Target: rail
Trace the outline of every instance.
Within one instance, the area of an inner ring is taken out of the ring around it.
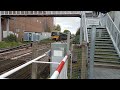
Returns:
[[[101,19],[101,25],[105,26],[111,38],[115,48],[116,49],[119,56],[120,58],[120,31],[116,25],[113,21],[109,14],[108,13],[102,18]]]
[[[66,65],[67,64],[67,58],[68,58],[68,55],[66,55],[60,63],[55,72],[52,74],[52,76],[50,77],[50,79],[58,79],[58,78],[60,79],[61,74],[64,74],[65,76],[64,78],[67,79],[67,65]],[[63,78],[63,77],[62,78]]]
[[[0,74],[0,78],[5,78],[16,72],[20,70],[33,63],[33,62],[38,60],[46,56],[50,51],[50,50],[46,52],[42,55],[24,64],[13,69],[1,75]]]

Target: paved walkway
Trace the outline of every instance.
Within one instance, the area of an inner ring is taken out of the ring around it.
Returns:
[[[120,79],[120,69],[116,69],[108,68],[99,67],[95,67],[94,70],[94,79]]]

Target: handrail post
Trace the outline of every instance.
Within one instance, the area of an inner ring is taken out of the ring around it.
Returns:
[[[2,30],[1,19],[1,10],[0,12],[0,41],[2,41]]]

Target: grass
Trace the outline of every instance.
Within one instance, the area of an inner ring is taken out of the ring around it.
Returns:
[[[41,40],[40,43],[50,43],[55,42],[55,41],[49,38],[47,39]]]
[[[0,44],[0,49],[3,48],[9,48],[21,45],[23,44],[20,42],[9,42],[1,41]]]

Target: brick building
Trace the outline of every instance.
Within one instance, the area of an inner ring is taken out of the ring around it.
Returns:
[[[53,17],[11,17],[9,20],[9,30],[13,32],[13,33],[17,33],[18,35],[19,40],[21,40],[23,37],[24,32],[50,32],[53,28]],[[5,31],[6,31],[6,20],[8,19],[4,18],[2,20],[2,30]]]

